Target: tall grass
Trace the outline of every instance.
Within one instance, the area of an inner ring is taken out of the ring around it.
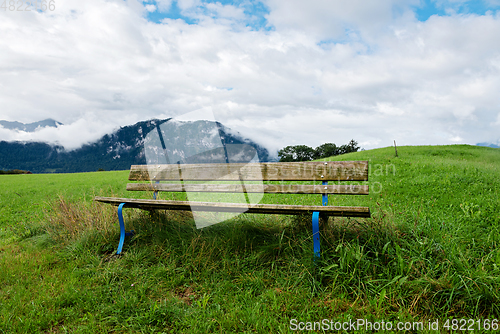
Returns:
[[[117,216],[116,210],[111,207],[107,207],[99,205],[95,202],[72,202],[60,196],[53,204],[52,210],[47,216],[47,222],[45,226],[46,231],[55,242],[63,244],[86,236],[98,234],[103,237],[103,242],[111,242],[111,238],[115,236]]]

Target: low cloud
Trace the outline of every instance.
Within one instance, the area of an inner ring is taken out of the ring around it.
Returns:
[[[90,119],[82,119],[67,125],[60,125],[57,127],[49,127],[39,128],[33,132],[6,129],[0,126],[0,139],[7,141],[12,141],[31,142],[29,141],[43,142],[56,145],[62,145],[68,150],[72,150],[81,147],[82,144],[95,142],[105,134],[114,132],[117,128],[115,125],[103,123],[102,121],[95,118]]]

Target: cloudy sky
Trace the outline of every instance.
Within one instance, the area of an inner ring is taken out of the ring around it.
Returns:
[[[27,123],[51,118],[66,124],[56,129],[47,129],[31,134],[0,129],[0,140],[41,140],[60,143],[70,149],[93,140],[122,126],[149,119],[173,117],[203,108],[212,108],[215,119],[274,150],[289,145],[305,144],[314,147],[326,142],[345,144],[353,137],[366,149],[389,146],[396,140],[399,145],[443,144],[488,142],[500,145],[500,0],[261,0],[208,1],[204,0],[51,0],[37,0],[38,11],[26,3],[6,1],[0,11],[0,119]]]

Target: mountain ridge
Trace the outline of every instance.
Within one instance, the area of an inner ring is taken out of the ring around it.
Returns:
[[[86,144],[76,150],[66,151],[63,146],[39,142],[14,142],[0,141],[0,170],[10,170],[15,169],[26,170],[36,173],[62,173],[87,172],[101,170],[128,170],[132,164],[145,164],[144,143],[146,135],[157,127],[171,119],[161,119],[142,121],[132,125],[121,127],[113,133],[104,135],[98,140],[92,143]],[[269,161],[269,153],[265,148],[244,137],[219,123],[215,121],[223,145],[230,144],[247,144],[255,148],[259,156],[259,161]]]
[[[10,121],[0,120],[0,126],[4,127],[5,129],[21,131],[30,132],[35,132],[38,128],[53,127],[57,127],[64,124],[50,118],[44,120],[30,123],[23,123],[15,121]]]
[[[500,146],[497,145],[492,143],[487,142],[483,142],[481,143],[477,143],[476,146],[481,146],[493,148],[500,148]]]

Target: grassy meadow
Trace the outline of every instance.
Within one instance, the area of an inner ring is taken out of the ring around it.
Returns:
[[[429,332],[427,324],[439,320],[440,332],[456,329],[443,327],[447,319],[473,319],[478,322],[500,318],[500,149],[462,145],[398,147],[399,158],[395,156],[393,147],[358,152],[330,158],[334,160],[370,160],[370,196],[329,196],[330,205],[370,206],[372,219],[330,219],[321,229],[322,258],[314,261],[310,217],[244,214],[223,223],[197,230],[189,213],[180,212],[149,213],[131,209],[124,209],[127,227],[137,233],[126,241],[123,254],[115,257],[119,233],[115,207],[92,202],[94,195],[140,197],[140,193],[125,193],[128,171],[65,174],[0,175],[0,333],[290,333],[297,322],[348,321],[423,322],[425,332]],[[321,195],[265,195],[262,202],[289,204],[321,204]]]

